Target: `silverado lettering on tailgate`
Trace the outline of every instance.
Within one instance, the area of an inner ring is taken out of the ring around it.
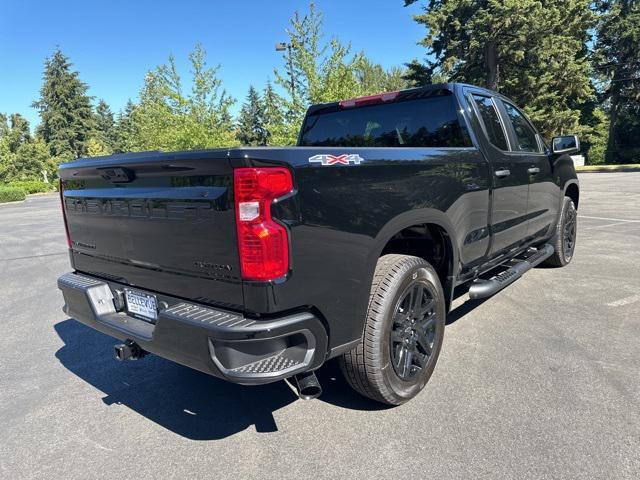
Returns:
[[[214,213],[211,202],[205,201],[190,202],[149,199],[110,199],[65,197],[66,212],[71,215],[80,214],[102,216],[159,219],[191,221],[197,221],[212,220]]]

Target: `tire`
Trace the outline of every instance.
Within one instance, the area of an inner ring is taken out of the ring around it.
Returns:
[[[446,315],[444,294],[438,277],[432,266],[422,258],[396,254],[384,255],[378,260],[373,279],[363,337],[359,346],[339,357],[341,369],[348,383],[362,395],[379,402],[391,405],[400,405],[415,397],[424,387],[432,374],[443,342]]]
[[[554,247],[554,254],[543,262],[544,265],[555,267],[564,267],[570,262],[574,255],[577,235],[577,211],[571,198],[564,196],[561,216],[553,236],[549,243]]]

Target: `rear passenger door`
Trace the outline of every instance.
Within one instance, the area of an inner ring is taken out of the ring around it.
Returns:
[[[480,121],[484,135],[479,135],[479,139],[483,144],[483,149],[486,154],[491,165],[490,171],[492,176],[492,202],[490,218],[490,228],[492,235],[491,247],[489,255],[494,257],[506,252],[520,244],[525,238],[527,234],[527,208],[529,181],[527,170],[528,166],[528,160],[520,155],[512,155],[510,140],[503,118],[499,113],[500,108],[495,98],[482,91],[469,90],[470,99],[476,111],[476,116]]]
[[[528,225],[527,236],[531,241],[544,238],[555,220],[560,198],[560,188],[554,183],[552,168],[542,140],[526,117],[516,106],[505,100],[499,100],[513,148],[512,156],[517,157],[525,164],[529,187],[527,210]]]

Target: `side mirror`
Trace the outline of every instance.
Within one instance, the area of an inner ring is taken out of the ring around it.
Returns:
[[[552,145],[551,149],[553,154],[567,154],[571,155],[580,152],[580,143],[579,139],[577,135],[567,135],[565,136],[557,136],[552,139]]]

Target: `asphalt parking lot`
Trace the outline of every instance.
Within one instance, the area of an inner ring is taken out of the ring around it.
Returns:
[[[25,203],[0,205],[0,478],[41,478],[279,478],[512,478],[516,479],[601,478],[640,478],[640,173],[582,174],[578,242],[575,259],[566,269],[535,269],[510,287],[481,304],[458,299],[449,318],[442,355],[427,389],[411,402],[399,408],[383,408],[354,394],[331,363],[319,372],[325,393],[319,400],[301,402],[284,382],[258,387],[235,386],[154,356],[123,364],[113,360],[113,340],[66,317],[55,279],[69,269],[58,198],[54,195],[30,197]]]

